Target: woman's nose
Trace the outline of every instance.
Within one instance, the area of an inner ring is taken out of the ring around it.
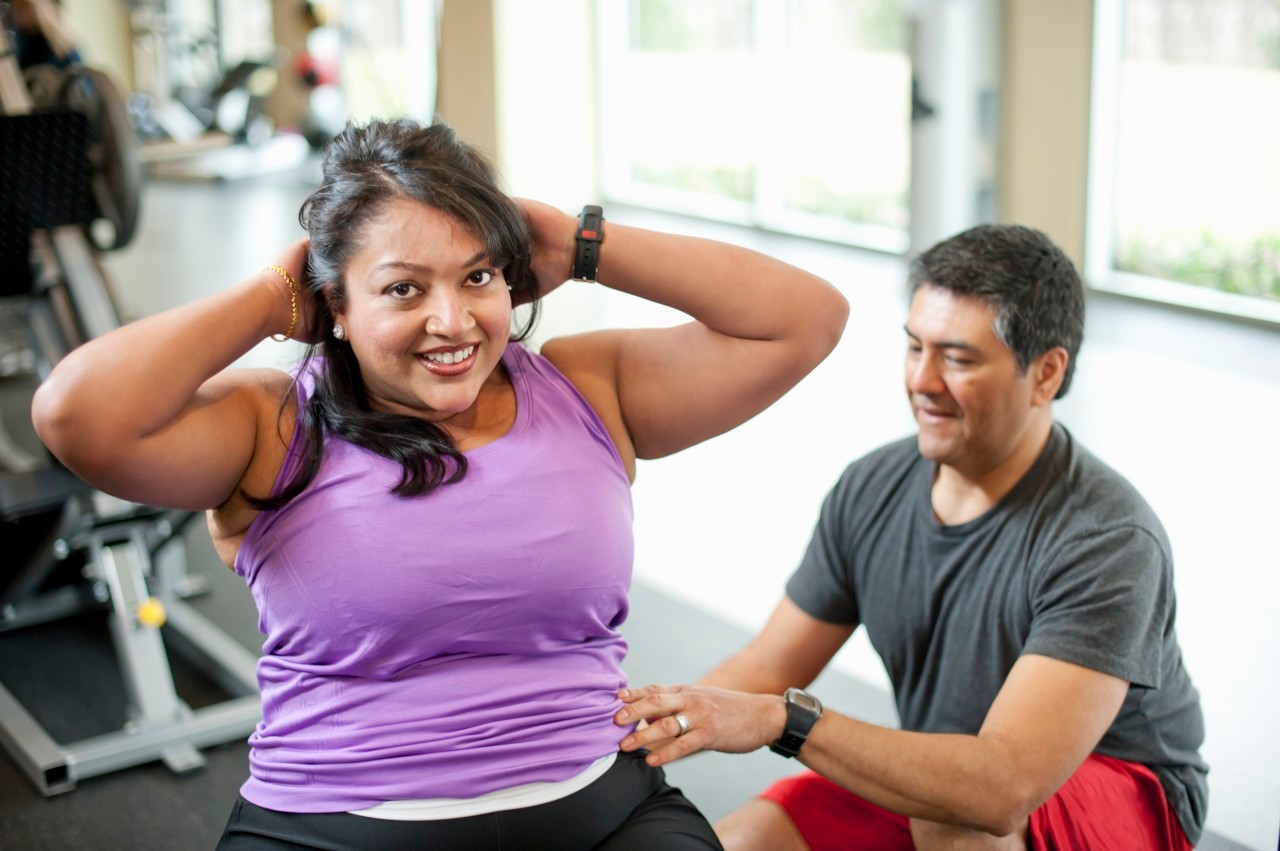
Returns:
[[[472,323],[470,313],[458,294],[454,292],[438,292],[432,294],[428,302],[428,313],[425,324],[425,329],[428,334],[449,337],[458,336],[468,331]]]

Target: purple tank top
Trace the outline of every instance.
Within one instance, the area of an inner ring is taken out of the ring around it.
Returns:
[[[633,556],[631,491],[624,467],[604,426],[580,394],[550,362],[513,342],[502,356],[518,399],[515,426],[504,436],[467,454],[468,476],[421,497],[403,498],[389,493],[400,477],[399,464],[330,436],[319,473],[305,491],[281,509],[260,513],[248,530],[234,563],[256,600],[265,641],[258,671],[264,717],[251,738],[251,775],[241,792],[258,806],[289,812],[329,812],[365,808],[390,799],[467,798],[524,783],[565,780],[612,751],[628,730],[613,725],[626,645],[618,630],[625,619]],[[296,467],[291,455],[280,472],[277,488]],[[303,402],[311,383],[304,377],[298,391]]]

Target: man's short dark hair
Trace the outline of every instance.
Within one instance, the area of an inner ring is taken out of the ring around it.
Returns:
[[[957,294],[979,299],[995,310],[994,334],[1012,350],[1019,368],[1025,373],[1035,359],[1056,346],[1064,347],[1069,357],[1063,379],[1055,398],[1063,398],[1071,385],[1084,327],[1084,295],[1082,282],[1070,259],[1042,232],[1022,225],[979,225],[940,242],[913,259],[909,267],[908,282],[912,296],[926,284]]]

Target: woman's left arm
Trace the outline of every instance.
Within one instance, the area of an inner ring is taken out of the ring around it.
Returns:
[[[606,222],[597,276],[602,285],[675,308],[695,320],[672,328],[602,330],[548,342],[542,351],[578,386],[608,424],[612,413],[618,416],[631,446],[618,446],[625,458],[655,458],[672,454],[735,427],[768,407],[812,370],[836,347],[848,316],[848,302],[833,286],[815,275],[749,249],[705,239],[667,234]],[[534,239],[534,270],[542,282],[565,280],[572,265],[576,219],[544,205],[521,200]]]

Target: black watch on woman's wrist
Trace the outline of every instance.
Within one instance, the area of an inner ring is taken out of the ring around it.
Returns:
[[[798,688],[788,688],[784,694],[784,699],[787,715],[785,728],[780,738],[769,746],[774,753],[790,758],[796,757],[806,741],[813,726],[823,713],[822,704],[816,697]]]
[[[578,225],[575,236],[575,256],[572,271],[572,280],[595,283],[603,234],[602,225],[604,220],[601,206],[589,205],[583,207],[578,218]]]

